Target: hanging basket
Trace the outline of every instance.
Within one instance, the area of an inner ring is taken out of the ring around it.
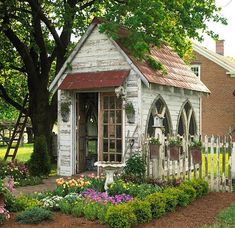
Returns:
[[[150,159],[158,159],[160,156],[160,145],[154,144],[149,144],[150,155]]]
[[[170,160],[172,161],[179,160],[180,148],[179,146],[171,146],[170,149]]]
[[[130,123],[135,123],[135,113],[126,113],[127,119],[129,124]]]
[[[189,150],[191,151],[192,160],[194,164],[201,164],[202,160],[202,156],[201,149],[193,149]]]

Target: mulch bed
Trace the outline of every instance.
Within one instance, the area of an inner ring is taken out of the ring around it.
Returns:
[[[178,228],[193,228],[200,227],[205,224],[214,224],[216,215],[223,209],[229,206],[233,201],[235,204],[235,193],[209,193],[208,195],[202,198],[195,201],[190,205],[184,208],[177,208],[176,212],[169,213],[161,218],[153,221],[148,224],[136,226],[139,228],[146,227],[144,228],[151,227]],[[49,222],[45,222],[38,225],[20,225],[15,222],[15,214],[9,221],[5,223],[3,227],[14,228],[46,227],[51,228],[57,228],[76,227],[103,228],[108,226],[98,224],[94,222],[88,221],[83,218],[77,218],[59,213],[55,213],[54,220]]]

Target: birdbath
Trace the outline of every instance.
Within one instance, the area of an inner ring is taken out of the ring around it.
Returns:
[[[98,167],[102,167],[105,172],[106,176],[106,178],[104,188],[107,192],[108,188],[108,185],[114,182],[114,179],[113,179],[115,171],[119,171],[118,170],[123,168],[124,166],[125,168],[125,163],[109,162],[102,161],[98,161],[93,164]]]

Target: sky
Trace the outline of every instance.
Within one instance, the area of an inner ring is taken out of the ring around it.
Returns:
[[[226,26],[219,24],[212,23],[208,23],[209,28],[215,32],[219,35],[219,39],[221,39],[225,40],[225,44],[224,55],[226,56],[230,56],[235,58],[235,0],[216,0],[217,5],[221,7],[222,7],[222,15],[227,18],[228,21],[228,25]],[[207,36],[203,42],[201,44],[205,47],[213,51],[215,51],[215,41],[211,38]]]

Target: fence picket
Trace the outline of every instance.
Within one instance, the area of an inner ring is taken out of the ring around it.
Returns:
[[[205,180],[208,181],[208,138],[206,134],[205,139]]]
[[[232,153],[232,137],[231,128],[229,133],[228,140],[228,185],[229,189],[228,189],[231,193],[232,191],[232,175],[231,171],[232,167],[232,155],[231,157]]]
[[[210,148],[210,160],[211,164],[210,177],[210,185],[212,190],[214,190],[214,137],[212,134],[210,145],[211,143]]]
[[[220,167],[219,165],[220,155],[220,137],[217,137],[216,142],[216,191],[218,192],[220,188],[220,169],[219,171]]]

